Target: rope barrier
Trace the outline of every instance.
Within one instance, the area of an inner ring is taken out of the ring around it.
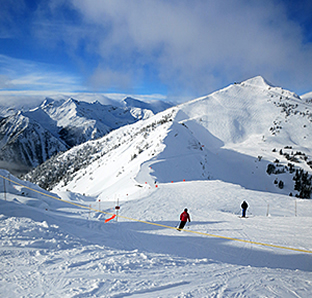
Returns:
[[[22,184],[0,175],[0,177],[6,180],[18,185],[35,192],[53,199],[76,206],[80,208],[87,209],[92,211],[110,215],[114,216],[128,220],[142,223],[161,227],[169,229],[177,230],[176,227],[169,226],[157,223],[136,219],[120,215],[116,215],[112,213],[99,210],[80,204],[64,200],[55,196],[51,195],[45,193],[26,186]],[[219,238],[228,240],[257,245],[288,250],[299,252],[308,253],[312,254],[312,251],[304,249],[295,248],[284,246],[278,245],[259,242],[230,237],[212,234],[203,232],[185,229],[182,231],[186,232],[201,235],[207,236],[215,238]]]

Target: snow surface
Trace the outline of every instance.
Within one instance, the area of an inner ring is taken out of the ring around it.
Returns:
[[[304,100],[308,102],[311,102],[312,100],[312,92],[308,92],[308,93],[301,95],[300,97]]]
[[[247,190],[239,186],[219,181],[200,181],[159,184],[157,188],[144,186],[135,194],[120,201],[120,215],[173,227],[178,224],[179,214],[188,206],[192,221],[183,232],[127,219],[120,217],[105,224],[103,219],[112,216],[81,208],[34,192],[6,181],[5,201],[1,182],[0,246],[1,270],[0,292],[2,297],[187,297],[310,297],[312,289],[312,254],[194,234],[189,230],[312,251],[311,219],[312,205],[310,200],[297,200],[288,196]],[[65,200],[113,213],[116,202],[80,196],[68,193],[60,193]],[[241,200],[247,200],[250,206],[247,219],[239,218]],[[8,172],[1,171],[0,175],[8,177]],[[297,205],[297,216],[295,216],[295,201]],[[27,187],[38,187],[27,183]],[[11,176],[13,181],[19,181]]]
[[[312,201],[294,198],[288,195],[293,186],[290,173],[277,175],[285,182],[285,189],[280,189],[272,183],[275,178],[265,173],[267,164],[276,158],[283,159],[271,148],[284,149],[284,145],[292,145],[294,150],[303,150],[311,160],[311,122],[308,110],[311,106],[289,91],[270,85],[259,76],[242,83],[233,85],[207,96],[164,111],[152,117],[121,128],[100,139],[75,147],[58,157],[56,167],[66,164],[69,173],[82,150],[96,149],[90,156],[90,163],[73,173],[69,181],[61,180],[50,193],[29,182],[21,181],[2,170],[0,174],[26,186],[0,181],[0,247],[1,269],[0,294],[4,297],[252,297],[310,297],[312,292]],[[180,214],[187,206],[192,220],[182,232],[172,228],[178,226]],[[248,203],[247,218],[240,218],[240,204],[245,199]],[[114,212],[117,203],[121,207],[118,218],[104,223]],[[312,173],[307,165],[301,160],[299,166]],[[35,192],[28,188],[33,188],[48,195]],[[79,204],[91,209],[86,209],[72,204]],[[242,243],[232,238],[248,241]]]
[[[268,85],[262,77],[258,77],[233,85],[202,98],[168,109],[149,118],[121,128],[100,139],[75,147],[49,162],[38,168],[36,175],[31,173],[27,179],[34,177],[32,181],[55,181],[59,176],[61,181],[49,187],[57,191],[70,191],[106,199],[115,195],[122,196],[137,191],[132,186],[159,183],[206,180],[217,180],[239,185],[247,189],[284,194],[295,194],[293,177],[288,172],[277,175],[267,175],[266,171],[268,164],[278,159],[280,167],[288,167],[289,160],[279,154],[280,149],[290,154],[297,151],[305,154],[308,162],[312,160],[312,123],[311,104],[304,102],[292,92]],[[295,166],[311,173],[311,169],[305,160],[300,160]],[[52,168],[62,169],[69,177],[62,178],[59,171],[50,170]],[[284,188],[280,189],[274,182],[276,180],[284,182]],[[77,164],[82,153],[85,165]],[[90,148],[96,148],[95,152],[89,152]]]

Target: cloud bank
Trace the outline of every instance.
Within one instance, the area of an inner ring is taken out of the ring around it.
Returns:
[[[36,90],[41,90],[43,91],[48,90],[71,91],[81,87],[79,80],[75,75],[71,75],[48,64],[13,58],[6,56],[0,54],[0,66],[1,70],[0,81],[0,88],[5,89],[28,90],[30,85]]]
[[[145,75],[146,65],[156,78],[173,90],[184,89],[197,90],[201,92],[217,87],[222,80],[223,83],[260,74],[277,83],[290,84],[297,88],[302,88],[311,83],[312,57],[312,43],[304,43],[303,30],[299,23],[293,21],[288,18],[286,8],[283,2],[273,1],[163,1],[156,0],[140,1],[115,0],[111,1],[90,1],[76,0],[71,2],[82,15],[84,22],[97,28],[97,33],[92,34],[93,44],[97,46],[93,49],[101,57],[103,65],[111,65],[115,72],[127,73],[131,70],[138,69],[135,73],[139,79]],[[105,84],[105,70],[102,68],[103,83]],[[134,75],[130,72],[129,83]],[[107,68],[108,73],[113,70]]]
[[[265,0],[261,1],[233,0],[224,1],[182,0],[103,0],[55,0],[53,1],[39,1],[32,8],[32,19],[29,30],[41,45],[45,45],[51,51],[63,51],[77,65],[86,87],[101,91],[111,89],[115,91],[119,89],[124,92],[133,88],[137,91],[157,88],[169,94],[189,94],[193,97],[209,93],[234,81],[240,81],[260,74],[273,83],[298,92],[305,92],[312,89],[312,38],[306,29],[311,20],[312,8],[309,1],[301,1],[295,6],[292,1]],[[8,83],[8,76],[3,76],[1,80],[2,84]],[[67,84],[75,85],[75,79]],[[35,82],[41,83],[38,77]]]

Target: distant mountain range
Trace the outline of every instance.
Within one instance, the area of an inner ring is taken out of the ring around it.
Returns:
[[[50,98],[46,98],[41,105],[36,108],[28,110],[11,110],[1,109],[0,128],[0,166],[11,171],[13,174],[24,173],[44,162],[59,152],[63,152],[79,144],[102,137],[113,130],[125,125],[133,123],[141,119],[145,119],[171,106],[169,103],[155,101],[147,103],[128,97],[118,106],[108,105],[103,105],[99,102],[89,103],[70,98],[66,100],[55,100]]]
[[[253,190],[273,192],[309,198],[311,194],[312,138],[312,100],[301,98],[294,93],[280,87],[275,87],[260,76],[242,82],[233,84],[209,95],[165,110],[149,117],[140,114],[141,121],[117,128],[98,140],[85,142],[51,158],[29,173],[24,178],[32,182],[38,183],[41,187],[55,191],[66,190],[103,198],[124,191],[129,191],[135,185],[140,188],[165,183],[200,180],[219,180]],[[135,105],[136,101],[127,98],[126,103]],[[125,197],[129,193],[120,195]],[[145,110],[143,105],[139,108]]]

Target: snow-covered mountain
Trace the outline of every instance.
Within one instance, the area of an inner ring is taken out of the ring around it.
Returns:
[[[89,140],[96,139],[105,135],[111,131],[124,125],[133,123],[142,118],[148,118],[163,108],[164,109],[170,106],[169,104],[163,104],[156,102],[150,104],[141,102],[130,98],[126,98],[122,105],[117,106],[107,105],[103,105],[98,102],[90,103],[75,100],[71,98],[64,100],[55,100],[47,98],[39,107],[25,111],[0,110],[3,117],[0,123],[0,133],[1,148],[0,159],[2,162],[2,167],[10,170],[14,173],[21,172],[37,166],[57,153],[61,151],[65,151],[74,146],[85,142]],[[12,167],[12,164],[17,166]]]
[[[89,141],[53,157],[28,174],[28,178],[54,192],[49,192],[30,182],[17,179],[6,171],[0,170],[0,261],[1,265],[0,294],[4,297],[56,296],[61,297],[276,297],[310,297],[312,290],[312,201],[294,197],[311,178],[311,129],[310,104],[291,92],[270,85],[259,76],[239,84],[235,84],[209,95],[161,112],[153,116],[122,127],[99,139]],[[177,231],[179,216],[186,206],[192,218],[183,231]],[[248,201],[247,218],[240,218],[242,200]],[[295,171],[300,168],[305,172]]]
[[[16,174],[26,172],[32,167],[37,166],[54,155],[58,152],[67,150],[68,146],[55,136],[48,130],[44,128],[37,122],[35,120],[25,116],[20,111],[15,114],[1,119],[0,122],[0,164],[1,168],[10,169],[10,171]]]
[[[127,97],[123,100],[123,104],[127,107],[131,109],[132,113],[135,113],[136,111],[140,111],[144,113],[146,111],[152,111],[154,115],[169,108],[173,106],[172,105],[164,101],[157,100],[153,100],[148,102],[146,102],[132,98],[133,97]],[[142,119],[146,118],[143,113]]]
[[[207,180],[217,180],[240,185],[248,189],[298,195],[311,192],[311,178],[309,174],[312,161],[311,153],[312,147],[311,133],[312,124],[311,103],[303,101],[294,93],[269,84],[261,77],[255,77],[239,84],[235,84],[207,96],[168,109],[149,118],[118,129],[98,140],[87,142],[51,159],[25,177],[31,181],[39,183],[42,187],[50,189],[66,189],[71,191],[104,197],[112,194],[121,189],[131,188],[134,183],[139,185],[182,181]],[[301,189],[302,184],[306,185],[305,190]],[[292,180],[297,174],[297,181]],[[302,178],[304,174],[308,179]]]
[[[304,94],[301,96],[302,100],[306,101],[307,102],[312,102],[312,92],[307,92],[309,93]]]

